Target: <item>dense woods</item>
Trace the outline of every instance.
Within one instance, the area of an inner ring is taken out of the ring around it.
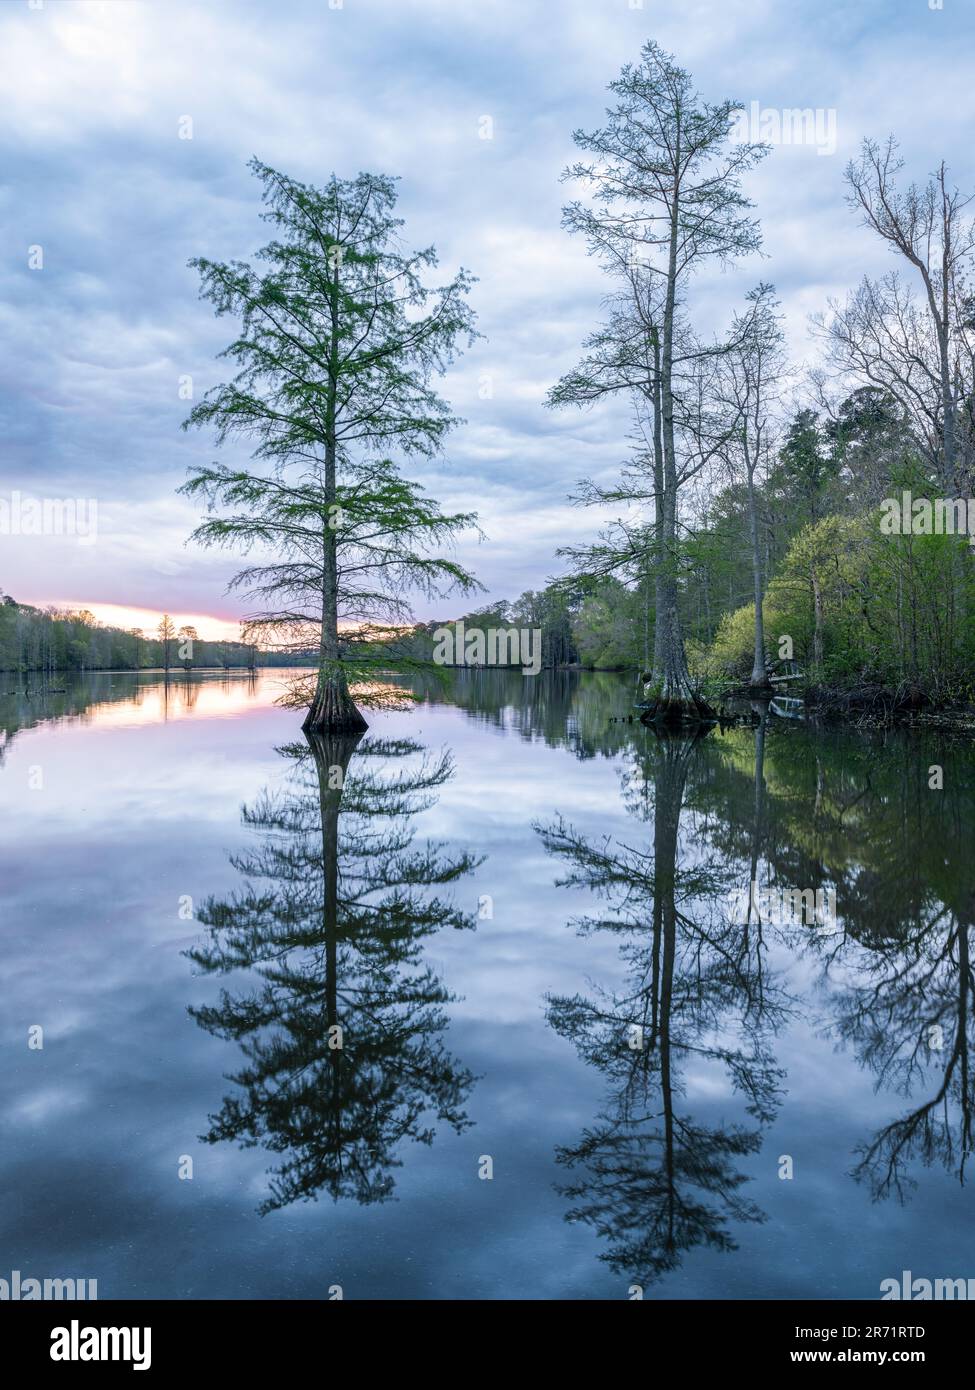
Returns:
[[[802,407],[785,423],[778,449],[765,461],[750,498],[746,480],[733,478],[714,488],[675,549],[679,612],[691,675],[705,688],[748,681],[753,672],[755,623],[753,547],[750,514],[754,511],[763,588],[764,648],[770,662],[778,656],[782,637],[810,680],[834,688],[868,684],[917,686],[936,702],[970,701],[975,695],[975,579],[967,538],[956,535],[890,535],[881,529],[883,499],[909,490],[917,498],[930,493],[930,478],[896,402],[878,387],[856,389],[829,413]],[[464,615],[466,626],[540,626],[544,666],[574,664],[601,669],[651,669],[656,610],[653,592],[592,565],[567,580]],[[417,657],[431,657],[434,623],[418,629],[411,645]]]

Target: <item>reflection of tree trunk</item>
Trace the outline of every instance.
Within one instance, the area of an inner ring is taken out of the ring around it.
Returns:
[[[764,768],[764,758],[766,729],[768,717],[768,704],[758,704],[759,721],[755,735],[754,811],[754,826],[752,856],[753,877],[756,870],[763,828],[765,791]]]
[[[970,922],[962,917],[959,921],[958,940],[959,966],[959,993],[957,1034],[959,1041],[961,1127],[961,1163],[963,1175],[965,1161],[972,1148],[972,1111],[969,1087],[969,1064],[968,1035],[969,993],[972,988],[970,948]]]
[[[764,820],[765,798],[764,759],[766,728],[768,717],[768,704],[756,702],[759,715],[759,722],[755,732],[755,756],[753,822],[749,882],[749,903],[743,935],[743,951],[748,952],[752,907],[755,891],[751,885],[757,884],[759,863],[764,839]],[[761,920],[759,916],[756,933],[759,950],[757,964],[761,984],[761,950],[763,937]]]
[[[558,1163],[583,1170],[560,1190],[575,1203],[566,1219],[586,1223],[611,1242],[603,1257],[613,1270],[644,1286],[678,1267],[682,1251],[698,1247],[734,1249],[727,1222],[762,1220],[761,1210],[737,1194],[745,1175],[735,1171],[735,1159],[759,1150],[761,1130],[696,1121],[694,1114],[682,1112],[681,1065],[691,1059],[719,1060],[749,1098],[749,1112],[767,1124],[778,1107],[778,1072],[764,1043],[759,1012],[753,1006],[748,964],[735,959],[737,938],[720,913],[701,924],[693,907],[703,890],[679,864],[679,820],[692,757],[703,728],[683,739],[655,726],[657,737],[641,766],[643,785],[653,793],[652,839],[648,853],[586,841],[561,820],[543,833],[546,849],[563,857],[574,867],[569,882],[588,885],[600,900],[599,916],[582,919],[594,928],[627,929],[626,978],[619,991],[600,991],[598,999],[550,998],[548,1018],[559,1034],[573,1040],[580,1055],[611,1076],[613,1093],[595,1125],[587,1127],[578,1146],[558,1148]],[[621,1049],[620,1028],[630,1031],[637,1016],[653,1027],[653,1040],[633,1056]],[[745,1036],[739,1046],[735,1026],[740,999]],[[769,1019],[782,1016],[774,1004]]]
[[[676,925],[672,885],[669,894],[669,906],[665,907],[663,915],[664,931],[664,955],[661,988],[660,1021],[660,1079],[665,1135],[665,1167],[668,1191],[668,1233],[666,1247],[670,1252],[675,1249],[674,1219],[677,1194],[674,1154],[675,1149],[673,1091],[671,1068],[671,1047],[670,1028],[673,992],[673,980],[676,949]]]
[[[660,1081],[664,1126],[664,1161],[668,1193],[668,1230],[666,1248],[673,1252],[676,1242],[674,1224],[677,1197],[675,1162],[675,1124],[671,1062],[671,1023],[677,930],[675,892],[680,814],[690,758],[696,740],[664,738],[660,741],[654,779],[654,913],[655,935],[662,934],[663,957],[658,976],[655,951],[654,1010],[660,1046]],[[659,989],[659,1010],[655,1003]]]
[[[653,905],[652,961],[650,1001],[651,1011],[651,1037],[649,1047],[651,1051],[656,1047],[659,1040],[659,1007],[661,962],[660,957],[662,934],[662,915],[660,895],[655,893]]]
[[[325,737],[305,731],[315,764],[318,780],[322,846],[322,924],[321,939],[324,944],[323,959],[325,974],[325,1032],[340,1022],[338,1004],[338,913],[339,817],[347,769],[361,735]],[[328,1111],[331,1124],[340,1124],[341,1071],[342,1049],[337,1047],[330,1051],[332,1083],[332,1104]]]

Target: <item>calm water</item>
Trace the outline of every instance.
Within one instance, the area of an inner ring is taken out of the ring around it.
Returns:
[[[966,1164],[972,1140],[972,829],[975,824],[975,750],[933,738],[825,734],[784,720],[678,743],[616,719],[631,713],[631,684],[618,676],[467,674],[409,707],[377,713],[363,742],[305,744],[295,715],[275,706],[281,673],[219,677],[97,676],[55,695],[0,694],[3,906],[2,1275],[97,1278],[100,1297],[325,1299],[337,1284],[348,1298],[625,1298],[636,1283],[652,1298],[877,1298],[884,1277],[975,1277]],[[752,882],[835,890],[837,929],[731,920],[730,893]],[[944,767],[944,789],[929,789],[931,765]]]

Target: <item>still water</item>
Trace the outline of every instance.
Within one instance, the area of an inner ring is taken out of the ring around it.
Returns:
[[[414,686],[415,704],[392,699],[359,744],[303,740],[297,716],[276,705],[283,674],[93,676],[58,693],[0,693],[0,808],[2,812],[2,1276],[97,1278],[99,1298],[277,1298],[542,1299],[711,1298],[879,1298],[882,1279],[975,1277],[970,1190],[963,1184],[972,1143],[975,749],[934,736],[837,734],[774,718],[693,741],[663,740],[631,722],[632,682],[612,675],[457,673],[448,688]],[[729,909],[750,883],[835,892],[836,922],[817,925]]]

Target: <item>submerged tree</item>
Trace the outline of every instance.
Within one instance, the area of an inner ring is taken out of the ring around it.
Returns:
[[[448,855],[438,844],[414,845],[409,819],[427,806],[452,771],[449,755],[429,757],[413,742],[311,735],[307,745],[280,750],[294,762],[294,780],[283,792],[267,794],[244,812],[245,823],[262,834],[262,844],[232,861],[246,879],[245,888],[227,899],[207,901],[199,918],[209,929],[205,943],[186,954],[208,975],[251,969],[259,982],[251,992],[222,993],[218,1004],[189,1011],[206,1030],[239,1043],[246,1061],[232,1079],[241,1090],[225,1099],[205,1139],[263,1145],[280,1157],[262,1212],[316,1196],[319,1191],[368,1203],[389,1199],[401,1141],[432,1143],[436,1121],[465,1128],[464,1102],[474,1078],[442,1045],[446,1005],[452,997],[423,955],[424,941],[443,927],[473,928],[473,920],[441,894],[479,862],[469,854]]]
[[[262,604],[248,622],[248,635],[295,650],[314,645],[319,654],[317,681],[305,724],[308,730],[356,732],[367,726],[348,689],[365,665],[353,655],[359,644],[409,619],[405,594],[413,587],[429,593],[477,587],[463,567],[438,555],[457,531],[475,523],[472,514],[444,515],[419,487],[403,478],[391,455],[433,457],[457,421],[431,383],[448,368],[461,344],[475,336],[467,295],[473,278],[462,269],[449,283],[431,290],[422,276],[438,262],[432,247],[408,254],[399,248],[395,180],[365,173],[348,182],[333,177],[322,190],[297,182],[253,159],[274,237],[258,254],[261,266],[196,258],[204,299],[241,321],[240,334],[223,353],[239,369],[231,381],[214,389],[190,414],[187,425],[216,427],[218,443],[238,437],[256,441],[252,468],[197,467],[182,490],[205,497],[213,514],[194,534],[203,544],[237,545],[260,556],[234,583]]]
[[[698,719],[704,711],[690,682],[678,605],[679,490],[686,479],[687,434],[692,435],[691,458],[701,450],[701,439],[682,427],[681,392],[677,389],[682,321],[686,321],[688,280],[711,259],[727,264],[756,249],[761,239],[740,179],[766,151],[765,145],[730,142],[731,120],[740,107],[736,102],[707,103],[694,90],[689,74],[654,42],[644,45],[639,65],[626,65],[610,89],[617,100],[601,130],[575,133],[574,139],[587,158],[571,166],[566,176],[585,182],[593,191],[592,203],[573,202],[565,211],[566,227],[585,236],[591,251],[616,265],[642,267],[630,284],[642,284],[643,360],[652,368],[646,395],[653,413],[656,524],[654,550],[656,580],[655,715],[663,722]],[[588,371],[560,385],[552,399],[586,401]]]

